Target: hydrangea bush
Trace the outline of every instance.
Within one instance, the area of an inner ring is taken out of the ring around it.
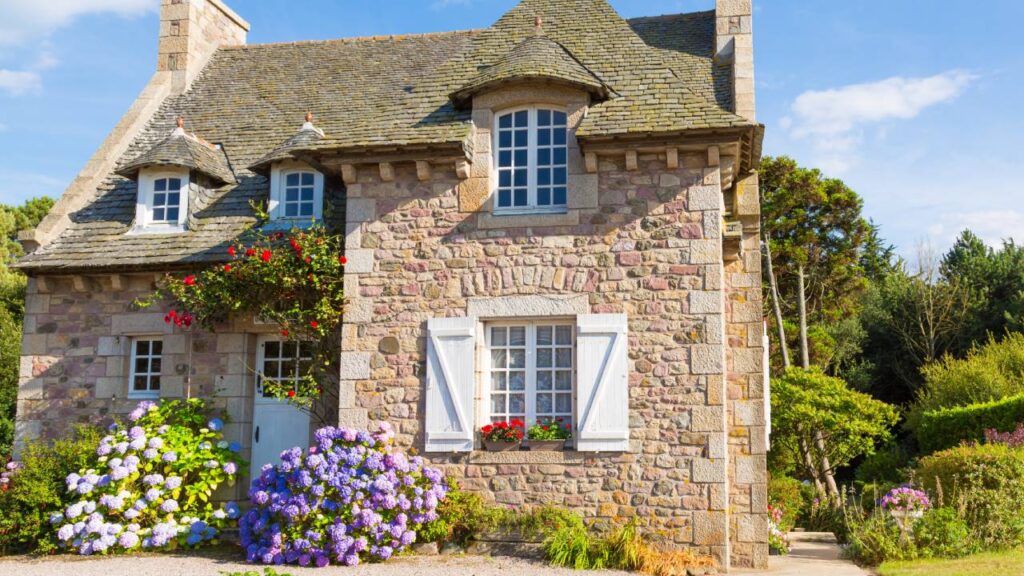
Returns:
[[[210,501],[213,493],[221,483],[233,483],[243,464],[239,455],[240,445],[222,440],[223,421],[217,418],[206,421],[204,401],[192,399],[187,401],[143,402],[130,414],[126,424],[114,423],[96,449],[96,460],[85,469],[67,476],[66,481],[70,504],[50,518],[62,546],[85,555],[147,550],[173,549],[179,546],[195,546],[214,540],[222,528],[241,514],[235,503],[216,506]]]
[[[438,518],[437,505],[446,496],[447,488],[441,471],[427,466],[421,457],[410,457],[393,447],[393,431],[386,423],[379,423],[372,433],[345,428],[325,427],[315,433],[316,444],[307,451],[295,448],[282,452],[280,465],[265,465],[260,476],[254,480],[249,492],[252,507],[240,520],[240,530],[248,561],[256,563],[314,565],[320,567],[330,564],[355,565],[362,561],[384,561],[416,542],[418,530]]]

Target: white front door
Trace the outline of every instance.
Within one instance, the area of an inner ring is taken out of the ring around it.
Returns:
[[[307,372],[312,361],[309,348],[306,344],[282,341],[271,338],[261,338],[258,353],[257,364],[258,368],[254,406],[251,466],[251,476],[256,478],[265,464],[276,464],[280,462],[279,453],[294,447],[301,447],[304,452],[309,445],[309,414],[285,400],[276,399],[269,389],[271,384],[293,389],[302,375]]]

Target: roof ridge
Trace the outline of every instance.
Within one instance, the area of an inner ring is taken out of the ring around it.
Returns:
[[[642,22],[658,20],[670,20],[674,19],[679,20],[688,19],[692,19],[700,17],[705,17],[716,12],[713,8],[709,10],[681,13],[674,13],[658,15],[642,16],[624,19],[628,22]]]
[[[221,46],[219,50],[241,50],[278,47],[296,45],[321,44],[347,44],[389,41],[399,41],[413,39],[463,35],[479,33],[484,29],[477,28],[471,29],[404,34],[363,36],[314,40],[299,40],[253,44],[231,45]]]

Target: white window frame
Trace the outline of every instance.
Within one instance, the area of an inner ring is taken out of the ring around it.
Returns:
[[[268,210],[271,222],[292,226],[308,225],[315,221],[321,221],[323,217],[324,197],[324,175],[305,164],[294,162],[281,162],[273,165],[271,172],[271,189]],[[298,173],[313,173],[314,179],[313,216],[307,216],[285,217],[284,210],[285,185],[288,175]]]
[[[264,374],[266,358],[266,345],[269,343],[277,343],[282,345],[290,342],[300,346],[303,342],[292,340],[285,340],[279,337],[270,335],[264,335],[259,337],[259,343],[257,351],[257,356],[256,387],[254,391],[255,403],[276,403],[283,400],[275,397],[267,397],[263,395],[262,388],[262,383],[265,378]],[[300,348],[297,348],[297,353],[296,360],[301,359]],[[296,378],[288,378],[296,384],[302,379]],[[281,377],[270,378],[277,381],[283,380]],[[280,360],[285,358],[283,356],[279,356]],[[312,362],[312,355],[308,358]]]
[[[161,168],[159,169],[146,169],[140,170],[138,178],[138,191],[136,209],[136,222],[132,232],[138,234],[150,233],[157,234],[178,233],[185,232],[189,211],[191,182],[189,169],[175,169]],[[156,180],[175,178],[181,180],[179,213],[177,221],[169,222],[154,222],[153,218]]]
[[[570,190],[569,157],[569,139],[570,135],[567,109],[562,107],[542,104],[504,109],[494,113],[492,126],[491,193],[493,200],[493,214],[498,215],[549,214],[565,214],[568,210]],[[543,206],[538,205],[537,160],[538,146],[537,137],[538,129],[537,118],[539,110],[544,110],[566,114],[566,204]],[[499,163],[499,141],[500,135],[499,122],[502,117],[525,110],[529,113],[527,154],[528,196],[526,206],[499,207],[500,168]]]
[[[566,326],[570,328],[572,344],[571,351],[572,373],[570,423],[575,440],[578,415],[576,407],[578,390],[577,381],[577,354],[575,321],[571,318],[555,317],[551,318],[511,319],[490,320],[481,322],[484,332],[483,346],[481,347],[482,377],[479,387],[481,401],[478,413],[478,427],[492,423],[491,400],[492,372],[492,360],[491,355],[492,343],[491,327],[526,326],[526,384],[524,392],[526,401],[525,422],[528,427],[536,422],[537,373],[537,326]]]
[[[163,339],[158,336],[139,336],[130,338],[128,398],[133,399],[152,399],[159,398],[163,384],[163,372],[164,346]],[[136,390],[135,385],[136,376],[143,376],[147,378],[147,390]],[[139,357],[137,344],[141,342],[150,342],[149,354]],[[144,373],[138,373],[136,364],[139,358],[144,358],[148,360],[147,365],[148,371]],[[152,372],[152,359],[161,359],[161,372]],[[160,389],[155,390],[149,389],[151,380],[154,376],[160,379]],[[158,342],[161,346],[161,353],[157,355],[152,354],[152,344]]]

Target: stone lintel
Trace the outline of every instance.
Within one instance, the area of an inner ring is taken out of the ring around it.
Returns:
[[[573,316],[589,313],[590,309],[588,295],[570,295],[566,296],[558,295],[527,295],[525,296],[509,296],[490,298],[473,298],[468,301],[467,310],[467,315],[471,317],[484,318],[548,317],[561,316]]]

